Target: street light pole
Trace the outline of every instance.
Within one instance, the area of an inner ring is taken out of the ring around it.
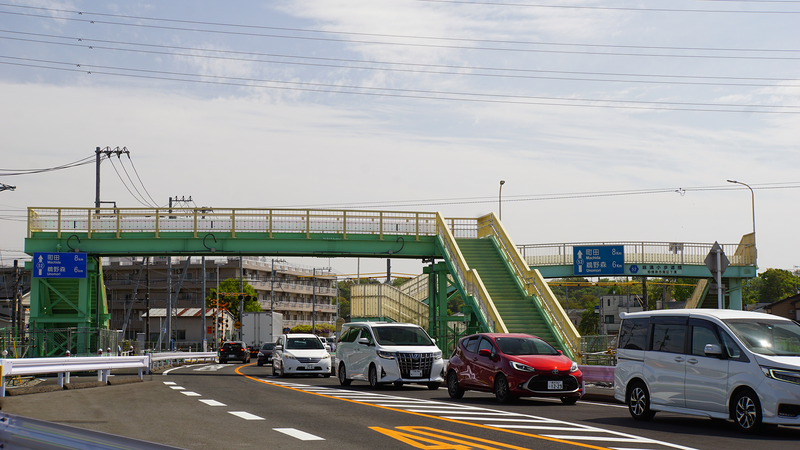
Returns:
[[[504,180],[500,180],[499,195],[498,204],[499,202],[499,219],[502,220],[502,187],[505,183],[505,181]]]
[[[754,193],[752,188],[748,184],[734,180],[727,180],[728,182],[736,184],[740,184],[746,187],[750,190],[751,194],[751,205],[753,228],[753,241],[754,263],[757,268],[757,259],[756,236],[755,209],[754,204]]]

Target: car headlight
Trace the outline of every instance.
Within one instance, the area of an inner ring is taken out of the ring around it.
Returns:
[[[800,384],[800,372],[796,371],[788,370],[784,369],[772,368],[761,366],[761,368],[766,377],[781,381],[797,384]]]
[[[572,362],[572,364],[570,368],[570,373],[574,373],[574,372],[578,371],[578,366],[576,362]]]
[[[534,368],[524,364],[514,361],[510,361],[510,364],[512,368],[519,371],[528,372],[535,372]]]
[[[442,352],[440,351],[438,351],[433,354],[434,361],[442,358]]]
[[[284,357],[288,359],[296,359],[295,356],[287,353],[284,353],[283,356]]]
[[[263,357],[264,355],[263,353],[259,352],[257,356],[259,357]]]
[[[395,354],[394,352],[390,352],[384,351],[379,350],[377,353],[379,357],[386,359],[395,359]]]

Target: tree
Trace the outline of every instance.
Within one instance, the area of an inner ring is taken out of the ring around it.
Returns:
[[[761,280],[759,299],[760,302],[771,303],[785,299],[795,293],[795,285],[796,279],[793,274],[789,271],[781,269],[776,269],[770,268],[758,275]]]
[[[580,322],[578,328],[578,332],[582,335],[596,335],[599,323],[599,314],[596,314],[593,307],[590,309],[585,309],[582,313],[580,318]]]
[[[219,286],[220,300],[221,306],[225,307],[238,320],[242,319],[239,310],[239,295],[243,294],[244,312],[259,312],[262,310],[255,290],[246,280],[243,285],[244,289],[242,289],[242,284],[238,278],[230,278],[220,282]],[[206,307],[216,307],[217,290],[213,288],[210,291],[210,295],[206,300]],[[223,295],[227,293],[236,295]]]

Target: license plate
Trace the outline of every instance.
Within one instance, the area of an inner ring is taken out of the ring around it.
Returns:
[[[306,370],[314,370],[315,366],[314,364],[306,364],[305,367]]]
[[[563,390],[563,382],[561,381],[548,381],[548,387],[547,385],[548,390]]]
[[[412,377],[419,378],[423,376],[422,374],[422,370],[418,370],[420,369],[416,370],[410,370],[410,377]]]

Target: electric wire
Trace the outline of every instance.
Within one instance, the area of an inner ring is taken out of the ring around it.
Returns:
[[[123,185],[126,189],[136,201],[143,205],[144,206],[149,207],[151,206],[143,202],[135,195],[133,193],[130,189],[125,181],[121,176],[119,172],[113,162],[113,160],[109,159],[114,170]]]
[[[0,176],[16,176],[50,172],[60,170],[76,167],[88,164],[94,163],[95,156],[90,156],[79,160],[57,166],[47,168],[29,169],[8,169],[0,168]],[[101,157],[101,159],[105,157]]]
[[[789,82],[796,82],[797,79],[779,78],[698,76],[589,72],[544,70],[427,64],[356,60],[352,59],[311,57],[251,52],[225,51],[209,49],[99,40],[71,37],[65,37],[0,30],[0,33],[12,33],[73,40],[84,42],[95,42],[156,48],[184,50],[196,53],[182,53],[170,51],[158,51],[47,41],[0,36],[0,39],[15,40],[27,42],[92,49],[129,52],[231,61],[239,61],[302,66],[339,68],[374,71],[383,71],[476,77],[510,78],[519,79],[543,79],[567,81],[613,82],[680,85],[731,86],[761,87],[774,87],[776,84],[696,81],[667,81],[663,80],[611,79],[564,77],[533,75],[517,75],[517,73],[543,73],[576,75],[686,79],[721,80],[741,80]],[[418,69],[410,69],[395,67],[373,67],[276,60],[198,54],[195,52],[208,52],[267,57],[319,60],[365,64],[378,64],[392,66],[411,66],[460,70],[456,71]],[[510,72],[513,74],[464,72],[464,70],[471,70],[501,72]],[[798,84],[779,84],[780,88],[789,88],[800,87]]]
[[[127,179],[130,181],[131,185],[139,196],[143,200],[142,204],[149,207],[154,207],[158,206],[155,203],[151,204],[147,202],[147,201],[136,186],[136,184],[130,176],[121,159],[121,156],[118,154],[117,156],[121,166],[126,175]],[[128,153],[129,161],[130,159],[129,155]]]
[[[644,12],[699,13],[721,13],[744,14],[795,14],[800,13],[800,11],[757,10],[722,10],[688,9],[650,8],[616,7],[600,6],[574,5],[557,5],[514,3],[493,2],[479,1],[455,0],[411,0],[416,2],[427,3],[456,4],[466,5],[499,6],[537,8],[567,9],[582,10],[598,10],[621,11]],[[757,3],[791,3],[789,2],[774,2],[762,1]]]
[[[555,97],[433,91],[427,90],[342,85],[338,84],[310,83],[207,75],[102,66],[85,65],[87,67],[99,67],[104,69],[143,73],[147,75],[92,70],[88,71],[80,69],[84,64],[53,61],[33,60],[44,63],[73,66],[78,68],[53,67],[0,61],[0,64],[73,72],[158,80],[285,90],[401,98],[507,104],[629,109],[644,110],[749,113],[774,114],[800,114],[800,111],[779,111],[759,109],[759,108],[790,109],[800,108],[800,105],[720,104],[694,102],[671,102]],[[174,78],[178,76],[204,78],[200,80],[196,79]],[[29,59],[1,56],[6,59],[25,60]],[[579,104],[563,102],[597,102]],[[273,83],[277,86],[251,83]],[[641,105],[658,105],[658,107]]]
[[[139,175],[137,170],[129,153],[127,153],[128,158],[131,165],[132,166],[136,176],[143,189],[154,206],[155,207],[157,207],[158,203],[153,199]]]
[[[100,24],[202,33],[256,37],[369,44],[439,48],[496,51],[558,53],[625,56],[643,56],[721,58],[753,59],[744,56],[682,55],[635,54],[617,53],[601,53],[553,50],[484,47],[405,42],[373,41],[341,38],[269,34],[209,29],[201,29],[120,22],[101,21],[68,17],[56,17],[49,15],[42,15],[19,13],[0,10],[0,14],[27,16],[56,20],[65,20],[93,24]],[[279,27],[255,26],[236,24],[226,24],[209,22],[184,21],[180,20],[69,11],[81,15],[94,15],[118,17],[132,19],[194,24],[198,25],[275,30],[318,34],[345,35],[386,38],[462,42],[470,42],[513,45],[542,45],[642,49],[675,50],[750,52],[796,52],[800,51],[796,49],[762,49],[683,47],[669,47],[574,43],[563,43],[503,40],[402,35],[338,31],[315,30]],[[758,59],[774,59],[769,57],[757,58]]]

